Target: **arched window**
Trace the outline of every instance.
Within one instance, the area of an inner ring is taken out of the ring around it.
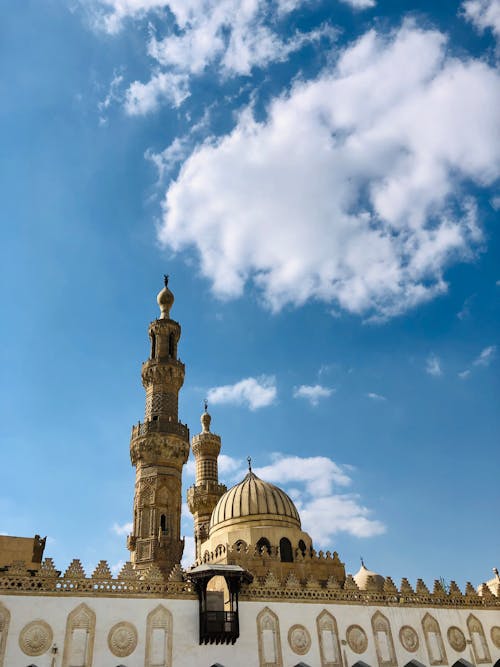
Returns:
[[[151,359],[155,359],[156,355],[156,336],[154,332],[152,332],[151,335]]]
[[[306,546],[305,542],[301,539],[298,544],[298,547],[303,557],[305,557],[306,551]]]
[[[245,541],[240,539],[234,544],[234,548],[239,552],[245,550],[247,545]]]
[[[162,514],[160,518],[160,528],[162,533],[166,533],[167,532],[167,528],[166,515],[164,514]]]
[[[266,539],[268,538],[263,537],[258,540],[256,547],[257,545],[257,550],[259,554],[262,553],[266,553],[269,555],[271,552],[271,546],[269,540]]]
[[[279,543],[280,549],[280,556],[281,562],[293,562],[293,554],[291,545],[290,541],[286,538],[282,538]]]
[[[173,357],[175,353],[175,339],[173,331],[169,336],[169,357]]]

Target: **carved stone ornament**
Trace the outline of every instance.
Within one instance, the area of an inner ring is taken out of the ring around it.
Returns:
[[[410,626],[406,625],[400,628],[399,634],[399,638],[402,645],[408,652],[416,652],[419,647],[419,640],[417,632]]]
[[[352,625],[347,628],[346,635],[347,640],[348,644],[352,651],[358,654],[364,653],[367,649],[368,643],[367,636],[365,632],[361,626],[357,625]]]
[[[296,624],[289,629],[288,636],[288,641],[291,648],[296,654],[303,655],[309,651],[311,646],[311,638],[307,629],[302,625]]]
[[[138,636],[135,626],[127,622],[120,622],[113,626],[109,632],[108,637],[108,647],[113,654],[118,657],[127,657],[136,649]]]
[[[496,626],[495,626],[491,628],[491,638],[494,645],[498,648],[500,648],[500,627]]]
[[[456,626],[452,626],[448,628],[447,635],[450,646],[456,651],[459,652],[463,652],[466,647],[466,639],[464,633]]]
[[[19,637],[19,645],[21,649],[26,655],[33,656],[38,656],[48,651],[52,643],[53,637],[53,632],[51,627],[44,620],[38,620],[28,623],[21,631]]]

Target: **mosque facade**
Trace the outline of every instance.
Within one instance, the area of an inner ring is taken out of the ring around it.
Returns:
[[[464,588],[436,580],[430,590],[422,580],[395,582],[362,566],[355,575],[349,574],[336,551],[316,551],[311,537],[302,529],[300,516],[291,498],[280,488],[259,478],[250,467],[244,479],[228,490],[217,477],[221,438],[211,431],[211,419],[206,407],[201,419],[202,431],[190,440],[188,428],[178,419],[178,396],[184,380],[185,367],[177,356],[182,327],[169,316],[174,300],[167,281],[158,296],[160,316],[149,325],[150,354],[141,371],[146,400],[144,421],[133,425],[130,444],[131,461],[136,470],[132,532],[127,538],[130,560],[115,577],[106,562],[101,560],[92,574],[85,573],[79,560],[74,560],[64,573],[57,570],[51,558],[42,559],[45,543],[38,535],[32,538],[0,537],[0,667],[413,667],[482,665],[500,667],[500,574],[476,589],[468,582]],[[196,562],[185,572],[181,566],[184,543],[181,537],[182,471],[191,450],[196,462],[195,484],[188,489],[188,505],[194,519]]]

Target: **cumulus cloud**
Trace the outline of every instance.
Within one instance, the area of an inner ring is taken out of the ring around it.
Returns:
[[[462,7],[465,18],[473,23],[478,30],[482,32],[487,29],[491,29],[497,39],[500,39],[500,2],[497,0],[467,0],[463,3]]]
[[[376,0],[341,0],[343,3],[348,4],[354,9],[357,10],[372,8],[376,5]]]
[[[158,72],[145,84],[138,81],[133,82],[126,91],[125,100],[125,110],[130,115],[142,115],[156,110],[162,100],[167,100],[175,108],[179,107],[182,103],[190,94],[188,84],[188,78],[186,75],[168,72]]]
[[[331,388],[317,384],[315,385],[302,385],[294,389],[293,394],[294,398],[300,398],[308,400],[312,406],[317,406],[321,399],[330,397],[334,390]]]
[[[500,172],[500,145],[492,139],[498,131],[500,100],[500,75],[479,59],[459,60],[448,55],[444,34],[422,30],[407,22],[390,37],[371,30],[343,52],[336,66],[323,72],[316,80],[296,83],[290,93],[271,101],[265,120],[257,120],[249,107],[241,114],[234,129],[225,136],[207,139],[192,152],[166,193],[160,241],[174,252],[193,247],[199,252],[201,272],[211,281],[214,293],[221,298],[241,297],[246,283],[253,280],[268,307],[275,312],[289,304],[299,306],[310,300],[327,302],[352,313],[388,318],[429,300],[448,289],[442,274],[451,263],[471,258],[482,238],[476,219],[475,200],[464,195],[464,182],[490,185]]]
[[[128,522],[123,524],[119,524],[115,522],[112,527],[113,532],[117,535],[121,536],[130,534],[131,533],[133,528],[133,524],[132,522]]]
[[[213,67],[223,76],[249,75],[254,67],[264,67],[273,62],[286,61],[291,53],[301,49],[304,45],[325,38],[333,39],[336,33],[328,24],[304,33],[297,32],[285,40],[279,33],[278,19],[304,4],[306,0],[281,0],[272,8],[268,0],[254,0],[242,3],[238,0],[170,0],[163,2],[156,0],[96,0],[98,9],[95,13],[94,24],[111,34],[118,32],[127,18],[142,20],[150,11],[158,14],[162,9],[165,19],[162,26],[166,35],[159,38],[152,34],[148,43],[148,53],[161,69],[147,83],[133,82],[127,93],[126,108],[129,113],[142,114],[155,110],[163,99],[177,107],[187,98],[189,77],[202,74],[208,67]]]
[[[275,400],[277,396],[276,380],[274,376],[267,376],[263,375],[257,378],[251,377],[239,381],[234,384],[215,387],[210,388],[207,395],[210,403],[219,404],[246,405],[252,410],[254,410],[271,405]]]
[[[426,365],[425,369],[428,374],[432,376],[437,377],[441,376],[443,373],[440,361],[436,355],[432,354],[428,356],[426,361]]]
[[[351,467],[339,465],[326,456],[310,457],[286,456],[275,453],[274,460],[270,465],[255,469],[258,476],[267,481],[277,483],[290,493],[300,513],[304,530],[310,533],[317,546],[331,547],[330,539],[339,532],[346,532],[358,537],[369,537],[383,533],[386,529],[382,522],[372,518],[372,511],[360,503],[359,495],[352,493],[338,493],[353,482],[350,476]]]

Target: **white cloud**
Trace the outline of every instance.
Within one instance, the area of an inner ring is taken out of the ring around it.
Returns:
[[[350,485],[352,481],[347,472],[353,469],[349,466],[339,465],[327,457],[309,457],[287,456],[276,454],[273,463],[255,470],[256,474],[264,480],[277,483],[288,491],[296,504],[300,514],[304,530],[310,533],[317,547],[331,547],[331,539],[337,532],[346,532],[357,537],[368,537],[384,533],[386,529],[382,521],[370,518],[373,512],[359,503],[359,496],[355,494],[338,493],[336,490]]]
[[[469,376],[471,372],[470,369],[466,369],[466,370],[459,372],[458,375],[461,379],[467,379]]]
[[[374,392],[370,392],[365,395],[372,400],[377,401],[385,401],[387,400],[386,397],[380,394]]]
[[[374,0],[341,0],[343,3],[348,4],[354,9],[359,10],[371,8],[375,6],[377,2]]]
[[[327,398],[331,396],[334,390],[330,388],[317,384],[315,385],[302,385],[297,388],[295,388],[293,394],[294,398],[302,398],[308,400],[312,406],[317,406],[321,398]]]
[[[164,8],[168,4],[163,0],[98,0],[97,5],[100,5],[105,11],[97,9],[94,14],[94,21],[95,27],[100,28],[111,34],[115,34],[122,28],[124,20],[128,18],[137,19],[142,19],[149,11],[158,11]],[[88,7],[88,0],[83,0],[84,6]]]
[[[473,366],[489,366],[495,357],[497,348],[494,344],[483,349],[477,358],[473,362]]]
[[[159,72],[154,75],[148,83],[144,84],[138,81],[134,81],[129,87],[126,92],[125,99],[125,110],[130,115],[142,115],[156,110],[162,100],[167,100],[175,108],[179,107],[182,103],[190,94],[188,84],[189,79],[186,75],[182,74]]]
[[[478,30],[482,32],[487,29],[491,29],[497,39],[500,39],[500,4],[499,0],[467,0],[463,3],[462,8],[466,19],[472,22]]]
[[[447,56],[445,36],[436,31],[423,31],[408,22],[390,37],[370,31],[345,50],[334,70],[323,72],[315,81],[297,83],[289,94],[271,102],[266,120],[257,121],[250,108],[241,114],[233,131],[224,137],[208,139],[192,152],[166,194],[160,241],[175,252],[194,246],[199,253],[202,273],[211,281],[214,293],[222,299],[242,296],[245,284],[253,279],[269,308],[276,311],[288,304],[299,306],[311,299],[332,303],[349,312],[387,317],[398,314],[447,290],[442,272],[453,262],[470,258],[481,239],[474,200],[463,195],[463,182],[489,185],[500,172],[500,145],[492,139],[498,130],[500,101],[500,75],[481,60],[462,61]]]
[[[117,535],[121,536],[130,534],[131,533],[133,528],[133,524],[132,522],[128,522],[123,524],[119,524],[115,522],[112,527],[113,532]]]
[[[434,354],[430,354],[426,361],[426,373],[435,377],[439,377],[443,374],[440,361],[438,357]]]
[[[239,381],[234,384],[215,387],[210,388],[207,395],[209,402],[215,404],[223,404],[246,405],[252,410],[268,406],[274,403],[277,395],[276,380],[274,376],[269,376],[263,375],[257,378],[250,377]]]

